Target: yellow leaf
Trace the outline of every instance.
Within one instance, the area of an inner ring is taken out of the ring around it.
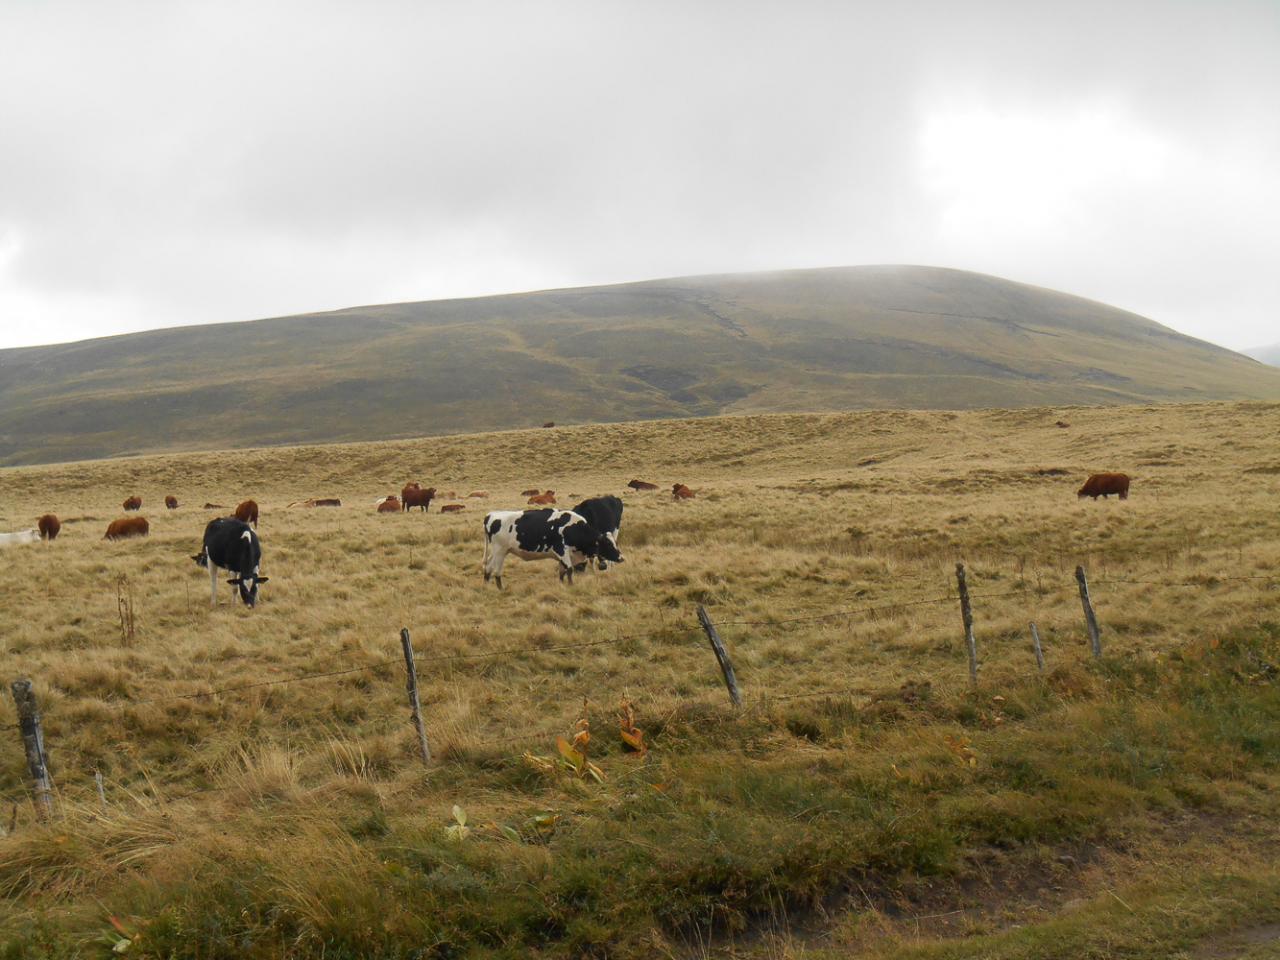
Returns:
[[[556,742],[557,749],[564,758],[577,770],[581,770],[582,766],[586,761],[585,756],[577,750],[567,741],[562,737],[557,737]]]
[[[623,741],[634,750],[641,753],[647,752],[647,747],[643,741],[643,732],[637,729],[633,730],[621,729],[620,734]]]

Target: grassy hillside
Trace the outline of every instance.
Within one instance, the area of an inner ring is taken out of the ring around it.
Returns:
[[[176,329],[55,346],[0,351],[0,464],[44,462],[145,452],[405,437],[565,423],[610,422],[729,413],[871,408],[966,408],[1050,404],[1280,398],[1280,372],[1123,311],[1063,294],[972,273],[923,267],[861,267],[690,278],[463,300],[377,306],[243,323]]]
[[[1280,454],[1280,404],[1224,404],[746,416],[26,467],[0,471],[0,530],[18,529],[49,509],[65,520],[62,538],[0,553],[12,575],[0,597],[0,679],[34,678],[60,810],[47,827],[32,821],[11,699],[0,696],[0,833],[0,917],[0,958],[100,957],[124,929],[139,957],[909,957],[913,958],[1246,957],[1273,955],[1280,916]],[[621,567],[563,586],[547,564],[509,561],[505,593],[480,580],[481,513],[520,505],[533,485],[573,496],[615,491],[625,498]],[[258,609],[208,605],[208,577],[190,561],[213,503],[252,496],[262,505],[264,591]],[[411,477],[459,493],[463,515],[375,515],[372,501]],[[423,767],[407,717],[398,630],[411,628],[435,763]],[[966,562],[975,604],[980,684],[970,691],[953,579],[955,561]],[[602,784],[556,765],[557,744],[585,710]],[[705,604],[732,654],[745,703],[733,710],[694,615]],[[148,540],[104,544],[101,531],[135,492],[154,528]],[[1103,659],[1090,660],[1072,570],[1086,563],[1103,631]],[[1080,478],[1102,468],[1135,476],[1129,501],[1077,501]],[[624,749],[616,716],[625,697],[650,749],[643,758]],[[698,489],[688,503],[624,489],[633,476]],[[1038,675],[1027,638],[1031,619],[1042,635],[1047,672]],[[303,496],[342,496],[336,511],[285,506]],[[105,776],[105,809],[92,786],[94,769]],[[119,610],[133,601],[133,635]],[[172,492],[183,506],[155,509]]]

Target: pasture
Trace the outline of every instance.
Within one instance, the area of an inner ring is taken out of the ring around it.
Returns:
[[[24,529],[51,510],[64,524],[57,541],[4,548],[0,632],[0,958],[100,955],[128,936],[131,956],[270,957],[641,956],[1246,956],[1280,918],[1280,810],[1280,404],[1222,403],[1178,406],[756,416],[577,427],[377,443],[196,453],[0,471],[0,532]],[[555,489],[560,507],[603,492],[623,497],[622,566],[559,583],[554,562],[507,561],[503,592],[480,579],[483,513],[522,506],[528,488]],[[250,496],[260,504],[264,584],[254,611],[233,603],[227,584],[210,611],[208,575],[192,562],[206,521]],[[59,813],[50,824],[35,823],[8,682],[30,676],[41,703]],[[421,764],[407,710],[398,632],[411,630],[432,766]],[[963,560],[974,597],[980,683],[970,690],[953,573]],[[731,654],[746,703],[733,709],[694,609],[706,606]],[[585,712],[601,783],[557,761],[556,735],[570,738]],[[373,503],[413,479],[442,491],[429,513],[377,514]],[[1103,631],[1103,659],[1091,662],[1073,570],[1086,565]],[[128,494],[142,496],[150,537],[111,542],[101,536]],[[1076,500],[1084,476],[1105,469],[1134,477],[1129,500]],[[649,752],[628,750],[618,733],[620,702],[629,701]],[[1027,631],[1038,623],[1048,669],[1037,674]],[[340,509],[285,507],[306,497],[341,497]],[[627,490],[632,477],[659,483],[657,493]],[[697,495],[672,502],[677,480]]]

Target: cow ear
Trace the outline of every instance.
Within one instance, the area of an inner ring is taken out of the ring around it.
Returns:
[[[260,584],[263,583],[268,582],[269,577],[256,577],[256,582]]]

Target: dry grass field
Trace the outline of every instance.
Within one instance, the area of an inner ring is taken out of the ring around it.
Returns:
[[[64,522],[59,540],[1,550],[0,680],[31,676],[41,703],[59,814],[46,826],[34,821],[11,699],[0,705],[0,958],[101,956],[126,937],[130,957],[734,956],[739,957],[1273,957],[1280,918],[1280,695],[1280,404],[1240,403],[1175,406],[749,416],[77,463],[0,471],[0,531],[21,529],[49,510]],[[622,566],[559,584],[553,564],[508,560],[503,593],[480,579],[482,513],[523,506],[522,488],[554,488],[562,506],[607,491],[623,496]],[[234,605],[228,585],[210,610],[207,575],[192,562],[206,520],[248,496],[260,503],[265,583],[256,610]],[[373,501],[411,479],[459,493],[463,514],[376,515]],[[411,629],[434,764],[420,763],[405,700],[398,631]],[[979,686],[971,691],[953,579],[956,561],[968,566],[980,660]],[[702,603],[721,628],[746,701],[733,709],[694,611]],[[586,711],[601,783],[557,762],[556,744]],[[1130,500],[1076,500],[1085,474],[1121,470],[1135,477]],[[145,540],[103,542],[101,534],[135,492],[153,531]],[[1105,656],[1091,662],[1073,570],[1088,566]],[[643,757],[623,747],[617,715],[625,697],[650,749]],[[631,477],[697,489],[691,502],[624,489]],[[1039,624],[1048,669],[1037,675],[1027,632]],[[287,508],[291,500],[341,496],[340,509]],[[93,770],[104,774],[106,808],[94,792]]]

